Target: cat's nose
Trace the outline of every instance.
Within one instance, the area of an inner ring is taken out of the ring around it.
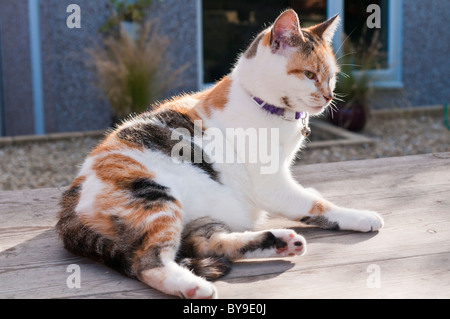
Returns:
[[[328,102],[330,102],[333,98],[335,96],[331,95],[324,95],[325,100]]]

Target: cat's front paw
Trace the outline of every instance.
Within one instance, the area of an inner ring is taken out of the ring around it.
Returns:
[[[384,225],[384,221],[382,217],[377,213],[372,211],[358,210],[349,210],[343,213],[339,219],[338,223],[341,230],[350,230],[362,232],[372,232],[380,230]]]

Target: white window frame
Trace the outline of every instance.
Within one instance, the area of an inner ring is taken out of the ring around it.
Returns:
[[[389,0],[389,19],[388,42],[388,68],[379,70],[366,71],[374,80],[371,84],[377,88],[403,88],[402,75],[402,55],[403,7],[403,0]],[[328,0],[327,7],[327,13],[329,19],[339,12],[343,21],[345,20],[344,0]],[[337,31],[334,41],[336,49],[340,47],[343,40],[343,22]]]
[[[373,86],[379,88],[403,88],[402,75],[402,65],[403,5],[403,0],[389,0],[389,9],[388,52],[388,68],[380,70],[367,71],[374,79]],[[202,89],[210,85],[203,82],[204,73],[203,52],[203,43],[202,0],[196,0],[197,10],[197,60],[198,88]],[[344,7],[344,0],[327,0],[327,15],[329,19],[339,13],[343,21],[345,20]],[[343,41],[343,24],[342,22],[336,33],[334,40],[334,45],[337,50]]]

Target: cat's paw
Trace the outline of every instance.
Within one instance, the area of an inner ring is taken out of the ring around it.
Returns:
[[[276,255],[280,257],[294,256],[296,255],[303,256],[306,252],[306,242],[305,238],[295,232],[296,231],[285,229],[280,229],[276,230],[270,230],[269,232],[275,236],[275,245]]]
[[[216,287],[211,283],[205,280],[202,280],[190,286],[185,288],[184,290],[180,292],[182,298],[185,299],[217,299],[218,295]]]
[[[350,230],[362,232],[372,232],[380,230],[384,225],[384,221],[382,217],[377,213],[372,211],[358,210],[348,210],[343,213],[339,219],[338,223],[341,230]]]

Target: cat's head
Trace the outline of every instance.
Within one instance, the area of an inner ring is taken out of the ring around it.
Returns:
[[[299,19],[294,10],[287,10],[279,16],[273,25],[259,34],[237,63],[235,71],[239,73],[239,78],[242,85],[253,95],[272,105],[297,111],[305,111],[311,114],[320,114],[329,106],[333,97],[336,81],[336,76],[339,71],[339,67],[337,63],[331,46],[331,42],[340,20],[338,15],[327,21],[309,28],[301,29]]]

